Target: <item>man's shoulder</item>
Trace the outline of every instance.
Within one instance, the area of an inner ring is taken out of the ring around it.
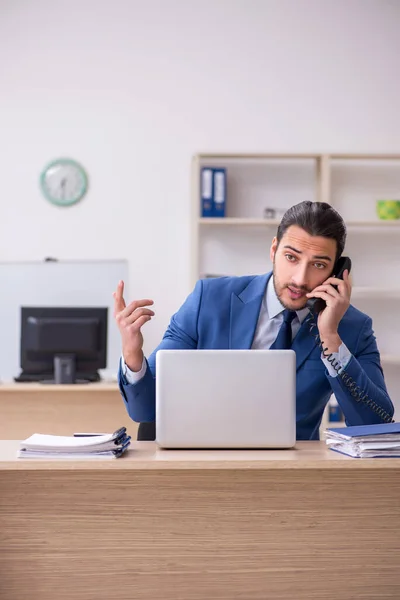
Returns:
[[[355,306],[351,304],[342,319],[341,325],[347,327],[351,327],[353,330],[355,327],[359,328],[363,326],[367,321],[371,321],[371,318],[365,313],[355,307]]]
[[[268,274],[261,275],[231,276],[224,276],[201,279],[204,291],[210,294],[216,293],[221,294],[229,294],[234,293],[238,295],[248,287],[251,283],[259,281],[266,281]]]

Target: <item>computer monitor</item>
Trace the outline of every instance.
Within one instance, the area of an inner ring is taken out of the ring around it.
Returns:
[[[27,382],[38,381],[46,383],[78,383],[98,381],[100,378],[98,370],[107,366],[107,342],[108,308],[88,307],[21,307],[20,365],[23,372],[14,380],[21,382]]]

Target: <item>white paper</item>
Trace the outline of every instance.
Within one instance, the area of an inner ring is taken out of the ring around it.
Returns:
[[[30,451],[20,450],[17,455],[18,458],[27,459],[66,459],[75,460],[80,459],[84,460],[89,459],[114,459],[118,457],[111,451],[107,452],[99,452],[95,453],[91,452],[81,453],[83,452],[71,453],[65,452],[59,453]]]
[[[114,434],[108,434],[100,436],[90,437],[86,437],[61,436],[38,434],[36,433],[20,443],[21,447],[30,448],[46,447],[51,448],[76,448],[89,447],[103,444],[112,441],[114,438]]]

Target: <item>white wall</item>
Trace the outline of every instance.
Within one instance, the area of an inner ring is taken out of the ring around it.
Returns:
[[[159,340],[170,316],[189,292],[189,171],[191,155],[199,151],[297,151],[400,152],[400,81],[399,74],[400,38],[400,3],[391,0],[116,0],[2,0],[0,7],[0,148],[1,184],[0,260],[40,259],[49,255],[63,259],[126,258],[130,260],[130,297],[153,296],[158,316],[146,329],[146,351],[150,350]],[[58,156],[70,156],[81,161],[90,175],[90,193],[81,204],[67,210],[54,207],[41,198],[37,180],[44,164]]]

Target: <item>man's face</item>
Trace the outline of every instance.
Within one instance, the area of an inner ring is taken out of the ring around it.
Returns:
[[[294,225],[289,227],[278,244],[276,236],[271,244],[270,256],[273,263],[274,285],[277,296],[285,308],[296,311],[304,308],[308,299],[305,294],[324,282],[331,274],[334,266],[337,248],[336,240],[318,236],[312,236],[300,227]]]

